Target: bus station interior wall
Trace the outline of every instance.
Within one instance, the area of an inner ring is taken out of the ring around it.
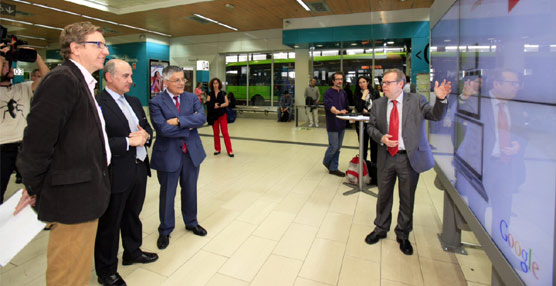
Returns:
[[[148,42],[141,42],[120,44],[110,45],[110,50],[111,58],[116,58],[124,60],[129,63],[132,67],[134,83],[127,94],[139,98],[143,106],[147,106],[149,101],[149,92],[150,79],[149,60],[151,59],[167,61],[169,60],[169,46],[167,45],[146,41]]]

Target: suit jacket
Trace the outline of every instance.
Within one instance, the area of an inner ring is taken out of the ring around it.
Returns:
[[[510,128],[510,142],[518,142],[520,147],[517,153],[509,157],[508,163],[504,164],[500,164],[497,160],[493,160],[492,155],[494,152],[496,137],[498,133],[498,129],[496,125],[495,116],[499,113],[493,109],[497,108],[491,104],[492,98],[481,98],[481,120],[484,124],[484,143],[483,158],[484,170],[491,173],[485,175],[491,175],[497,182],[501,179],[511,183],[516,191],[518,186],[524,183],[525,177],[524,151],[527,145],[529,125],[527,127],[528,119],[524,115],[525,111],[523,110],[524,104],[517,103],[513,101],[505,101],[508,109],[508,114],[511,123]]]
[[[28,125],[24,133],[22,148],[17,160],[17,167],[22,175],[25,186],[30,195],[37,195],[36,207],[39,220],[69,224],[91,221],[101,216],[107,208],[110,194],[110,186],[104,139],[98,112],[90,91],[78,67],[69,60],[57,67],[45,76],[36,90],[30,113],[27,118]]]
[[[129,185],[133,182],[133,178],[135,173],[136,155],[136,147],[130,145],[127,151],[127,141],[126,139],[131,132],[127,119],[118,104],[110,94],[105,89],[96,97],[99,105],[102,109],[103,116],[106,123],[106,131],[112,155],[110,167],[110,174],[112,186],[112,193],[120,193],[128,189]],[[125,97],[139,121],[140,126],[153,137],[153,131],[146,118],[145,113],[139,100],[135,97],[125,95]],[[148,156],[144,159],[147,166],[147,175],[150,176],[149,160]],[[144,147],[149,147],[151,144],[150,139]]]
[[[438,99],[432,107],[421,94],[408,93],[403,95],[402,136],[409,160],[412,167],[416,172],[420,173],[426,171],[434,166],[434,161],[432,153],[427,137],[426,130],[425,119],[438,121],[443,117],[447,109],[447,104],[441,103]],[[384,135],[388,133],[387,109],[388,97],[382,97],[374,101],[370,113],[370,118],[367,131],[373,140],[379,143],[377,162],[379,168],[384,163],[388,153],[386,145],[382,144],[381,139]]]
[[[206,156],[197,128],[202,127],[206,121],[202,106],[199,101],[197,96],[192,93],[186,92],[180,95],[180,110],[179,114],[174,102],[165,89],[164,91],[150,101],[150,111],[151,121],[156,132],[156,140],[153,147],[151,164],[151,168],[159,171],[170,172],[176,172],[181,164],[182,145],[185,139],[187,145],[188,151],[194,165],[198,167]],[[166,122],[169,119],[179,117],[180,126],[175,126],[171,125]]]

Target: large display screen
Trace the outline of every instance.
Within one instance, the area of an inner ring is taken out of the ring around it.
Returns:
[[[554,276],[556,185],[556,71],[556,0],[506,0],[492,1],[458,0],[431,30],[431,71],[433,80],[452,80],[453,92],[449,97],[449,111],[444,120],[430,123],[430,140],[438,167],[444,172],[473,213],[518,275],[528,285],[555,285]]]

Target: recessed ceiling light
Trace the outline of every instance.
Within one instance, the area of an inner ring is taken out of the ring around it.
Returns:
[[[294,45],[294,48],[299,48],[301,46],[297,45]]]
[[[229,3],[227,3],[226,2],[225,7],[231,9],[235,8],[235,6]]]
[[[310,8],[301,0],[297,0],[297,1],[306,11],[310,11]]]
[[[323,47],[323,45],[321,44],[317,44],[316,47]]]
[[[444,42],[451,42],[451,40],[449,39],[445,39]]]
[[[387,44],[392,45],[395,43],[392,41],[388,41]]]
[[[53,10],[59,12],[68,14],[78,16],[89,19],[107,23],[132,29],[151,33],[161,35],[161,36],[172,37],[172,35],[167,34],[146,29],[124,24],[117,23],[112,21],[102,19],[80,14],[74,12],[56,8],[41,4],[35,3],[30,2],[22,0],[12,0],[15,2],[26,4],[39,7],[46,9]],[[24,22],[26,24],[38,26],[46,28],[54,29],[58,30],[62,30],[64,29],[49,26]],[[82,5],[89,6],[93,4],[95,0],[87,2],[90,4],[79,4]],[[78,1],[68,1],[71,2],[78,3]],[[2,18],[2,20],[8,20],[10,19]],[[95,2],[97,3],[106,4],[99,2]]]
[[[194,13],[194,15],[198,17],[214,23],[225,27],[232,30],[237,31],[238,31],[238,29],[222,23],[207,17],[203,16],[199,14]]]
[[[352,43],[349,45],[354,46],[358,45],[356,44],[358,43]]]

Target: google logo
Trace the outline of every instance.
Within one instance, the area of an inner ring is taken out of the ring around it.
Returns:
[[[535,271],[539,271],[539,266],[536,261],[532,262],[532,250],[531,248],[527,251],[516,238],[515,238],[513,234],[508,231],[508,223],[504,220],[500,220],[500,232],[502,239],[506,242],[508,246],[514,250],[514,254],[519,258],[523,260],[520,262],[521,270],[525,273],[529,273],[530,269],[534,276],[537,280],[539,279]]]

